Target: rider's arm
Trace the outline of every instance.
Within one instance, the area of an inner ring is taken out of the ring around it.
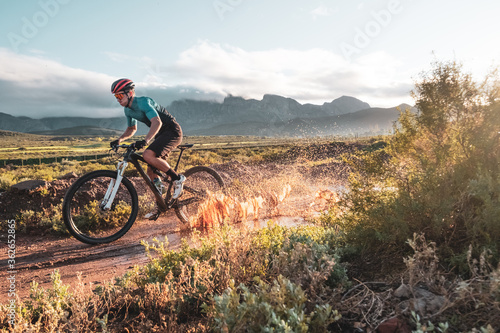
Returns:
[[[133,126],[129,126],[125,131],[118,139],[119,143],[120,143],[126,140],[131,137],[135,134],[137,130],[137,126],[135,125]]]
[[[159,116],[153,117],[155,118],[150,119],[151,123],[151,125],[148,133],[145,138],[145,141],[148,143],[153,139],[160,129],[162,125],[162,121],[160,120]]]

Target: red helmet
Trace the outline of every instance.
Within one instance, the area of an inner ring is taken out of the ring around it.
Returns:
[[[130,79],[122,78],[124,79],[120,79],[114,82],[111,87],[111,92],[114,94],[120,91],[127,91],[132,89],[136,86],[135,85]]]

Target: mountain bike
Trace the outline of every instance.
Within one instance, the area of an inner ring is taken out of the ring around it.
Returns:
[[[173,200],[173,181],[165,174],[147,163],[142,156],[136,153],[135,144],[129,145],[118,145],[113,149],[116,154],[120,148],[126,149],[117,165],[116,171],[110,170],[99,170],[88,173],[75,181],[67,191],[64,198],[62,212],[64,222],[72,236],[82,242],[89,244],[109,243],[118,239],[127,233],[137,218],[139,207],[138,194],[134,182],[123,175],[129,163],[134,166],[154,196],[158,210],[152,219],[156,220],[161,213],[173,209],[181,222],[188,223],[197,213],[199,205],[212,193],[223,190],[224,183],[220,175],[214,170],[205,166],[196,166],[186,170],[183,174],[186,178],[181,196]],[[164,187],[166,191],[162,194],[150,179],[139,162],[143,162],[153,169],[154,173],[160,176],[166,186]],[[192,144],[178,145],[180,152],[174,169],[176,172],[184,151],[192,147]]]

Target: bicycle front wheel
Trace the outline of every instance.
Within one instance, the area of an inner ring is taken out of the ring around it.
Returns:
[[[87,174],[78,179],[68,190],[63,201],[63,218],[66,226],[72,235],[80,241],[89,244],[99,244],[112,242],[123,236],[133,224],[138,214],[138,198],[136,190],[130,180],[123,178],[114,197],[110,195],[116,182],[117,172],[108,170],[98,170]],[[112,201],[106,199],[111,197]]]
[[[214,170],[208,167],[201,166],[197,166],[187,170],[184,174],[186,180],[184,183],[183,193],[174,206],[177,217],[184,223],[190,223],[190,219],[194,218],[197,214],[199,205],[208,198],[209,194],[224,190],[224,183],[220,175]]]

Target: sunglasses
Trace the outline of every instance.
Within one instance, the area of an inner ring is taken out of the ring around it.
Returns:
[[[115,98],[119,100],[125,97],[128,92],[124,93],[118,93],[114,94]]]

